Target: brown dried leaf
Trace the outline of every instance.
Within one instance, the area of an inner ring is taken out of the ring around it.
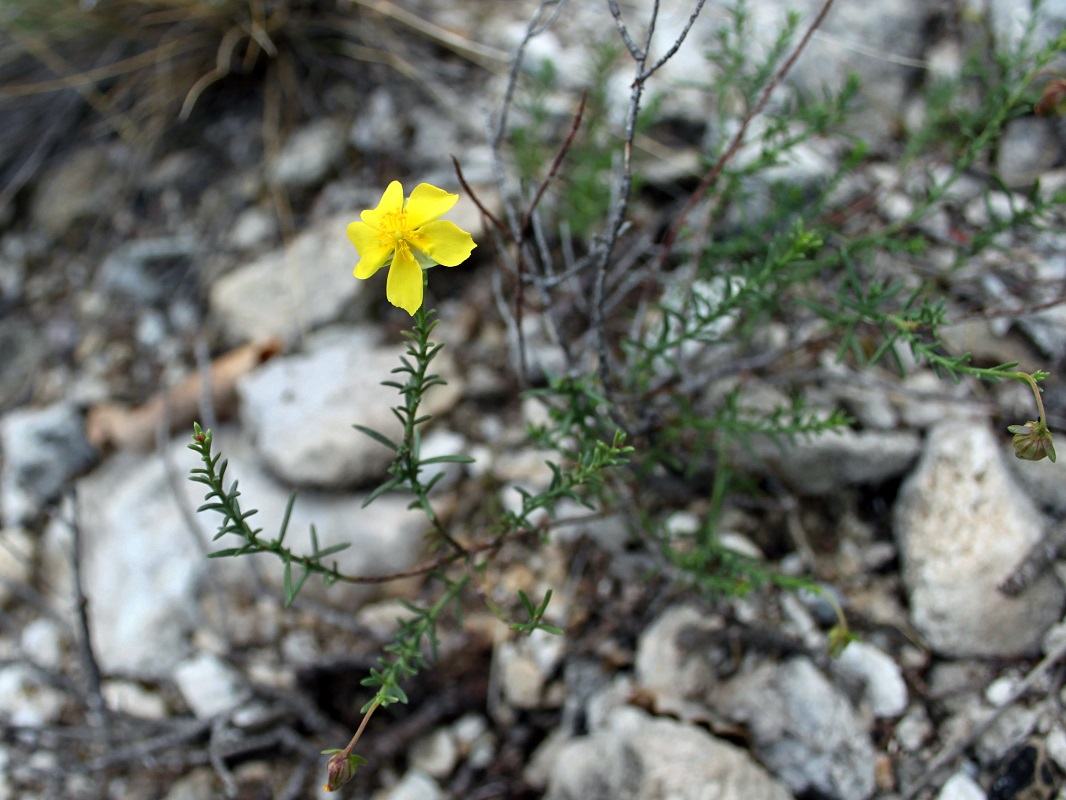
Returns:
[[[196,373],[181,383],[157,395],[141,406],[134,408],[123,404],[108,402],[98,404],[89,410],[86,420],[86,435],[89,442],[99,449],[109,449],[148,451],[155,445],[158,432],[162,430],[169,435],[189,426],[201,414],[202,374]],[[237,402],[236,386],[238,379],[281,351],[281,340],[272,339],[241,346],[218,358],[212,364],[209,372],[210,400],[217,418],[224,419],[235,413]]]

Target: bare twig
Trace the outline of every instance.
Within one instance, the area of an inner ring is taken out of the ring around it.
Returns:
[[[612,208],[603,243],[599,249],[593,289],[591,327],[596,339],[601,383],[605,392],[610,397],[614,380],[605,322],[605,307],[607,276],[614,250],[621,235],[627,215],[633,185],[632,166],[632,151],[645,83],[652,74],[666,63],[680,48],[704,5],[704,0],[697,0],[692,15],[681,33],[665,54],[649,69],[647,65],[659,9],[658,0],[653,5],[643,45],[639,47],[634,42],[622,20],[616,0],[608,0],[608,5],[622,39],[636,64],[635,75],[631,87],[624,132],[623,161],[613,189]]]
[[[564,6],[563,0],[542,0],[527,26],[523,39],[517,47],[510,67],[498,118],[490,141],[494,152],[498,152],[501,146],[508,127],[508,118],[513,102],[519,73],[524,60],[525,52],[531,40],[545,31],[552,25]]]
[[[79,645],[80,654],[88,690],[86,696],[91,719],[100,727],[106,747],[110,750],[115,745],[109,710],[102,693],[102,685],[101,672],[93,647],[91,630],[87,612],[89,601],[85,595],[82,574],[81,532],[78,520],[76,491],[71,490],[71,515],[68,525],[71,535],[71,562]]]
[[[999,589],[1007,596],[1014,597],[1022,593],[1040,577],[1048,571],[1061,554],[1066,553],[1066,522],[1061,521],[1043,535],[1041,539],[1029,550],[1022,561],[1000,585]]]
[[[489,220],[498,231],[503,233],[507,233],[507,228],[482,202],[473,188],[468,184],[462,171],[460,163],[456,157],[452,154],[451,158],[458,180],[465,193],[469,196],[485,219]]]

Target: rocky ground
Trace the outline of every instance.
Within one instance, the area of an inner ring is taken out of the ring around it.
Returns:
[[[389,494],[362,508],[390,454],[350,426],[389,429],[394,390],[378,385],[398,363],[407,315],[384,304],[384,281],[356,282],[345,226],[395,179],[459,190],[449,156],[458,156],[469,184],[492,205],[500,197],[487,131],[508,80],[508,65],[537,4],[360,3],[347,11],[381,23],[381,38],[353,56],[350,74],[305,75],[307,108],[272,107],[269,75],[233,76],[202,92],[191,114],[144,155],[91,113],[56,114],[49,153],[0,214],[0,603],[0,798],[294,798],[320,795],[327,747],[344,747],[370,694],[360,684],[405,611],[399,600],[434,597],[418,576],[370,586],[308,584],[292,607],[283,607],[280,564],[260,559],[207,560],[217,521],[194,513],[204,491],[185,479],[197,458],[186,448],[193,418],[212,428],[248,507],[273,531],[295,486],[292,535],[354,545],[336,556],[350,575],[401,574],[425,562],[424,518]],[[378,711],[359,750],[371,763],[342,793],[361,798],[651,798],[1031,800],[1066,797],[1066,655],[1063,466],[1014,460],[1005,424],[1034,416],[1024,385],[950,384],[917,367],[906,377],[838,364],[831,346],[816,366],[825,401],[859,420],[845,433],[736,455],[764,493],[729,507],[721,535],[782,573],[814,576],[840,601],[860,639],[837,660],[825,655],[833,607],[820,596],[771,591],[715,602],[677,584],[619,515],[578,516],[543,542],[508,542],[459,621],[442,624],[438,663],[411,683],[409,704]],[[442,514],[460,524],[552,478],[524,431],[544,411],[520,392],[508,325],[492,289],[500,262],[476,207],[467,195],[449,216],[480,242],[471,261],[429,284],[446,348],[435,366],[448,383],[427,398],[434,418],[422,454],[471,453],[475,465],[449,465],[435,495]],[[922,74],[961,68],[963,20],[981,18],[1004,46],[1020,37],[1025,18],[1012,3],[897,2],[836,6],[790,77],[801,88],[863,77],[863,109],[850,123],[872,148],[849,190],[867,200],[849,225],[907,217],[920,177],[951,165],[899,161],[901,132],[930,112],[921,99]],[[1052,430],[1066,430],[1059,369],[1066,352],[1066,238],[1061,210],[1047,225],[1007,231],[980,257],[942,281],[958,322],[943,331],[952,351],[1052,372],[1045,395]],[[1029,114],[1010,122],[988,168],[973,170],[922,232],[945,243],[917,267],[922,270],[1040,185],[1047,198],[1066,186],[1062,124]],[[561,4],[550,28],[530,42],[530,64],[555,63],[560,117],[588,78],[588,42],[615,35],[605,3]],[[657,189],[641,197],[633,216],[651,218],[698,180],[700,135],[645,143],[641,155]],[[722,13],[712,2],[663,80],[662,112],[677,130],[698,129],[707,110],[689,88]],[[514,636],[485,604],[555,590],[549,618],[565,635]],[[765,45],[787,6],[811,19],[820,2],[751,2],[753,51]],[[662,529],[682,535],[699,527],[706,489],[673,498]],[[813,141],[794,178],[832,167],[833,147]],[[690,12],[686,3],[665,3],[658,33],[668,44]],[[1047,2],[1039,36],[1062,32],[1066,5]],[[607,85],[621,112],[631,79],[622,70]],[[532,336],[534,361],[550,365],[559,354]],[[624,5],[628,19],[646,19],[648,2]]]

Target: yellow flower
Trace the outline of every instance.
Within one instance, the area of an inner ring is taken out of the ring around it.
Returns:
[[[453,207],[459,197],[429,184],[418,184],[405,202],[402,186],[397,180],[389,184],[376,208],[361,212],[361,221],[349,223],[346,233],[361,257],[354,270],[355,278],[367,279],[389,263],[386,293],[389,302],[414,315],[423,303],[423,269],[434,265],[455,266],[466,260],[476,245],[471,236],[453,223],[437,219]]]

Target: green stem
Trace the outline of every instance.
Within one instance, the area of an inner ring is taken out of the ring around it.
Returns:
[[[372,705],[365,714],[356,732],[342,753],[344,757],[348,757],[351,753],[355,745],[358,741],[367,725],[370,718],[374,712],[380,705],[380,701],[375,699]]]
[[[440,521],[426,495],[426,488],[419,479],[419,457],[417,443],[417,426],[421,421],[418,413],[422,395],[425,390],[426,374],[433,356],[438,348],[431,347],[428,338],[432,330],[431,320],[435,313],[431,310],[427,312],[424,304],[416,311],[412,333],[413,343],[409,350],[415,362],[403,393],[404,397],[404,434],[400,453],[401,469],[411,491],[436,533],[459,553],[466,554],[467,549],[449,533]],[[423,270],[424,286],[426,278]]]

